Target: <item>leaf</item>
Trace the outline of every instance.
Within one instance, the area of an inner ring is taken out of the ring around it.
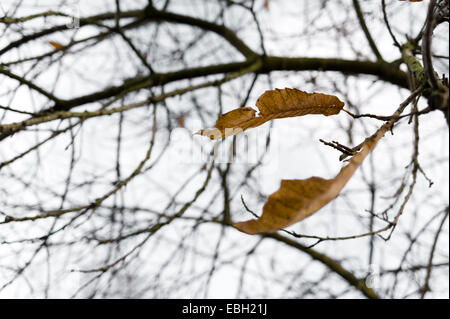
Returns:
[[[280,188],[274,193],[270,195],[263,208],[263,212],[261,217],[255,220],[250,220],[232,224],[240,231],[250,234],[255,234],[265,232],[273,232],[298,222],[313,214],[338,196],[340,192],[351,178],[366,157],[376,145],[379,139],[383,136],[385,131],[379,131],[373,136],[366,139],[362,146],[362,150],[351,158],[348,164],[342,168],[335,178],[329,180],[318,177],[313,177],[303,180],[282,180]]]
[[[53,46],[55,49],[59,50],[63,48],[63,45],[61,43],[53,41],[49,41],[49,44]]]
[[[335,96],[318,93],[309,93],[296,89],[285,88],[285,89],[268,90],[258,98],[256,105],[259,111],[258,117],[255,109],[248,107],[238,108],[220,116],[213,128],[199,131],[195,133],[215,139],[231,136],[239,133],[249,128],[256,127],[272,119],[300,116],[308,114],[321,114],[326,116],[338,114],[345,104]]]

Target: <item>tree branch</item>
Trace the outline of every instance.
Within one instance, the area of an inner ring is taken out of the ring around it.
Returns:
[[[382,61],[383,59],[378,49],[377,48],[375,43],[369,31],[365,22],[365,20],[358,0],[353,0],[353,6],[356,12],[357,17],[361,27],[364,33],[373,52],[377,58],[377,60],[381,60]]]
[[[267,238],[271,238],[284,243],[289,246],[293,247],[299,250],[308,254],[312,258],[320,262],[334,272],[340,276],[352,286],[358,290],[364,295],[368,298],[373,299],[379,299],[380,297],[370,288],[365,284],[365,280],[357,278],[355,275],[346,269],[337,261],[331,258],[326,255],[305,246],[301,244],[296,241],[283,236],[276,233],[272,234],[264,234],[263,236]]]

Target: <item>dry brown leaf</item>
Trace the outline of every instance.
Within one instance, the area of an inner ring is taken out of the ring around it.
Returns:
[[[53,46],[54,48],[58,50],[63,48],[63,45],[58,42],[53,41],[49,41],[49,44]]]
[[[318,177],[313,177],[303,180],[282,180],[280,188],[274,193],[270,195],[263,208],[262,216],[257,219],[232,224],[241,231],[250,234],[254,234],[266,232],[273,232],[298,222],[310,216],[338,196],[340,192],[366,157],[376,145],[378,141],[384,134],[386,130],[380,130],[373,136],[365,140],[362,146],[362,150],[351,158],[348,164],[342,168],[335,178],[329,180]]]
[[[321,114],[326,116],[338,114],[345,104],[335,96],[318,93],[309,93],[296,89],[285,88],[272,90],[267,91],[258,98],[256,105],[259,111],[258,117],[255,110],[249,107],[245,107],[233,110],[220,116],[213,128],[198,131],[196,134],[210,137],[212,139],[216,139],[234,135],[250,128],[256,127],[272,119],[300,116],[308,114]]]

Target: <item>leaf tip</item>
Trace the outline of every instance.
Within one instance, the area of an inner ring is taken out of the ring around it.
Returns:
[[[254,235],[260,232],[258,220],[250,220],[246,221],[234,223],[233,222],[233,226],[240,231],[244,233],[246,233],[250,235]]]
[[[215,128],[211,128],[213,129],[202,129],[192,134],[195,135],[199,135],[208,137],[212,140],[218,139],[222,137],[222,136],[221,132],[217,129]]]
[[[60,43],[55,41],[49,41],[48,43],[53,47],[58,50],[62,49],[63,47],[64,46]]]

